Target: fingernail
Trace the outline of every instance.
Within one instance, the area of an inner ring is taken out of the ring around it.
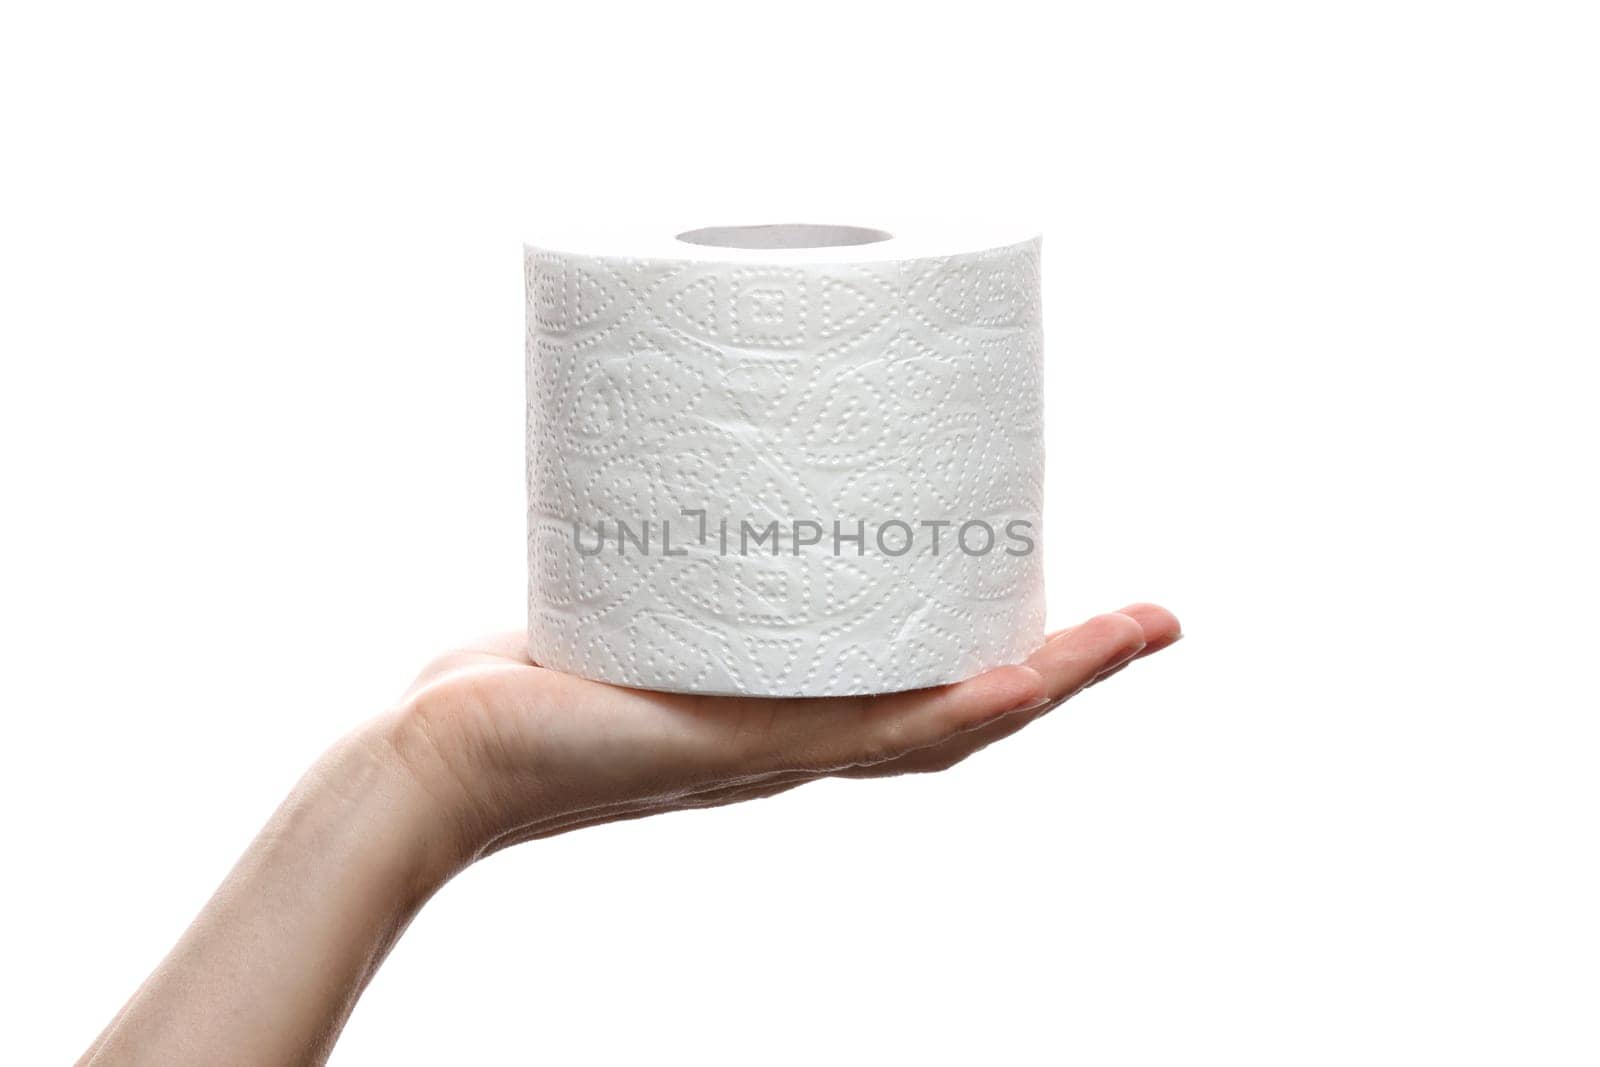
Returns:
[[[1057,698],[1048,695],[1040,698],[1025,700],[1002,714],[1008,715],[1038,710],[1047,707],[1055,702]]]

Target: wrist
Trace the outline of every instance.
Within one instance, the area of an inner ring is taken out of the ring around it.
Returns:
[[[329,750],[308,775],[305,786],[315,792],[317,806],[343,808],[343,817],[364,828],[369,837],[371,858],[393,879],[396,889],[417,906],[472,861],[475,845],[474,821],[458,784],[423,757],[403,713],[391,713],[367,723]]]
[[[458,726],[441,718],[426,702],[412,701],[363,725],[354,736],[355,747],[381,771],[395,797],[394,814],[403,834],[414,843],[422,877],[443,883],[477,858],[482,848],[500,829],[484,796],[487,776],[473,739],[456,735]]]

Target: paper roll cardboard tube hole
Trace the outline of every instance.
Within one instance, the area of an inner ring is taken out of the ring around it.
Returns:
[[[705,227],[676,234],[676,239],[686,243],[704,246],[749,249],[794,249],[866,245],[890,239],[893,235],[882,230],[854,226],[798,223]]]

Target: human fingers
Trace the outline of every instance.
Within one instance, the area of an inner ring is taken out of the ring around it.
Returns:
[[[993,743],[1014,734],[1096,680],[1115,672],[1145,653],[1144,630],[1135,623],[1132,629],[1118,616],[1099,616],[1077,627],[1056,633],[1030,660],[1050,687],[1050,698],[1038,707],[1014,712],[940,744],[913,751],[895,759],[837,772],[840,777],[879,777],[946,770]]]
[[[1120,609],[1115,613],[1129,616],[1139,623],[1145,637],[1145,648],[1134,658],[1142,658],[1168,647],[1182,637],[1181,624],[1171,612],[1158,605],[1140,602]],[[1078,628],[1074,626],[1052,632],[1046,636],[1046,643]]]

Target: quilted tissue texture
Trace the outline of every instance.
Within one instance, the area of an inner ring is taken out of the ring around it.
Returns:
[[[944,257],[837,263],[788,262],[775,250],[769,262],[615,258],[527,249],[527,463],[529,511],[529,654],[538,663],[601,681],[661,690],[775,696],[821,696],[895,691],[947,683],[1027,657],[1040,643],[1044,617],[1040,519],[1043,483],[1039,241]]]

